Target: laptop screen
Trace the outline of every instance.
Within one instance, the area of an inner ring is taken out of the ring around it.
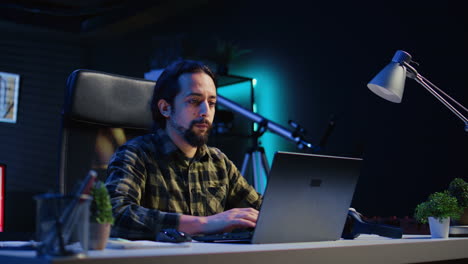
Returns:
[[[360,171],[362,160],[363,159],[287,152],[277,152],[274,157],[257,223],[254,230],[241,230],[237,232],[194,236],[195,240],[205,242],[226,242],[230,243],[239,242],[259,244],[274,243],[327,241],[339,240],[341,237]]]
[[[270,243],[305,242],[335,240],[340,238],[358,179],[362,159],[309,154],[286,152],[277,152],[274,158],[257,224],[253,236],[252,243]]]

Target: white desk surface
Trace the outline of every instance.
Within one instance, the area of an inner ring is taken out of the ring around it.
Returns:
[[[0,264],[15,263],[106,263],[112,264],[121,263],[137,264],[144,263],[170,264],[181,263],[225,264],[264,263],[272,264],[277,263],[285,264],[300,263],[402,263],[428,262],[455,259],[464,259],[468,262],[468,238],[432,239],[428,236],[420,235],[406,235],[401,239],[392,239],[371,235],[362,235],[354,240],[345,240],[322,242],[294,243],[280,244],[237,244],[203,243],[194,242],[185,247],[138,249],[107,249],[100,251],[90,251],[87,258],[75,258],[65,257],[49,259],[36,257],[35,251],[0,250]]]

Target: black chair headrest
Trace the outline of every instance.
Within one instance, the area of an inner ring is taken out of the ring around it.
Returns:
[[[113,127],[117,127],[143,129],[150,129],[153,123],[150,107],[151,100],[155,83],[154,81],[89,70],[80,69],[75,71],[68,77],[67,84],[67,88],[63,115],[68,120],[96,124]]]

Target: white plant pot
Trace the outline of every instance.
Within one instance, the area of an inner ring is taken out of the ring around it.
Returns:
[[[433,238],[448,238],[450,225],[450,217],[444,218],[439,221],[439,219],[433,217],[429,217],[428,219],[429,221],[429,225],[432,239]]]

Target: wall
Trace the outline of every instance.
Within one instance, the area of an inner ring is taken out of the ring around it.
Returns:
[[[399,105],[384,101],[371,93],[365,84],[383,67],[388,63],[397,49],[407,50],[420,64],[419,69],[421,73],[465,105],[468,101],[467,82],[466,17],[459,6],[443,3],[383,1],[377,6],[372,2],[317,2],[305,4],[299,1],[277,4],[270,1],[241,1],[234,3],[218,3],[212,7],[119,37],[79,41],[73,36],[20,28],[13,25],[1,26],[0,30],[10,38],[0,38],[0,70],[21,74],[19,114],[17,124],[0,123],[0,162],[8,164],[8,182],[10,190],[17,195],[6,210],[17,213],[16,207],[33,206],[29,197],[34,193],[47,191],[55,187],[60,117],[65,79],[74,68],[86,68],[139,77],[150,70],[150,57],[155,48],[154,37],[184,34],[190,35],[190,45],[200,50],[199,55],[205,55],[215,48],[214,37],[233,41],[241,47],[253,51],[229,64],[231,73],[259,79],[255,92],[259,113],[285,126],[290,118],[305,127],[309,139],[317,144],[324,133],[331,115],[336,116],[336,126],[325,148],[319,153],[337,155],[362,156],[365,160],[353,205],[366,215],[397,216],[411,215],[415,205],[425,199],[429,193],[443,189],[453,177],[465,177],[468,167],[466,151],[468,144],[461,122],[414,81],[408,80],[403,102]],[[268,132],[261,139],[270,160],[275,150],[298,151],[292,143]],[[13,222],[7,218],[6,225]],[[24,201],[16,197],[26,197]]]
[[[397,49],[408,51],[420,65],[418,69],[422,74],[466,106],[468,101],[467,80],[464,76],[467,71],[466,29],[467,19],[460,6],[442,2],[430,3],[419,1],[381,1],[378,5],[371,1],[349,2],[342,1],[305,3],[298,1],[278,4],[270,1],[238,1],[188,17],[171,21],[153,31],[155,35],[185,32],[193,35],[193,45],[213,47],[213,36],[233,41],[245,49],[252,49],[251,53],[230,63],[230,73],[258,78],[255,94],[260,114],[286,126],[289,119],[295,120],[307,130],[309,139],[316,144],[321,140],[331,115],[336,117],[336,126],[325,148],[318,153],[351,156],[362,156],[365,160],[353,205],[366,215],[401,216],[412,215],[414,207],[431,193],[446,188],[450,180],[456,177],[467,177],[467,136],[462,122],[426,91],[412,80],[408,80],[402,104],[387,102],[373,94],[365,86],[390,60]],[[261,139],[270,159],[275,150],[297,150],[293,144],[268,132]]]
[[[70,36],[39,29],[17,25],[2,23],[0,27],[0,71],[15,73],[20,75],[20,85],[19,104],[16,124],[0,123],[0,162],[7,164],[7,171],[5,205],[6,209],[5,218],[5,230],[14,231],[31,231],[34,223],[34,202],[32,196],[38,193],[53,191],[56,187],[60,125],[60,115],[64,97],[64,90],[67,76],[74,69],[81,67],[82,51],[75,39]]]
[[[412,215],[415,205],[425,199],[429,193],[446,188],[449,181],[455,177],[467,177],[467,136],[462,123],[427,92],[413,81],[408,79],[403,103],[398,105],[387,102],[372,94],[366,87],[366,83],[383,67],[388,63],[397,49],[402,49],[411,53],[420,64],[419,71],[467,106],[467,80],[463,77],[467,70],[466,62],[467,57],[465,31],[466,19],[458,7],[445,3],[430,4],[421,2],[412,4],[385,1],[378,7],[365,3],[318,5],[311,9],[277,7],[267,15],[261,15],[255,19],[260,22],[264,18],[264,25],[249,29],[258,32],[268,23],[271,32],[262,32],[262,43],[255,41],[249,47],[263,48],[258,57],[246,62],[254,65],[267,59],[275,61],[270,64],[271,71],[280,73],[281,100],[277,104],[283,111],[283,124],[287,118],[295,119],[309,131],[310,138],[316,142],[322,135],[328,118],[333,113],[337,119],[335,129],[323,153],[338,155],[363,155],[365,162],[353,205],[366,215],[397,216]],[[242,71],[247,72],[250,66],[243,66]]]

